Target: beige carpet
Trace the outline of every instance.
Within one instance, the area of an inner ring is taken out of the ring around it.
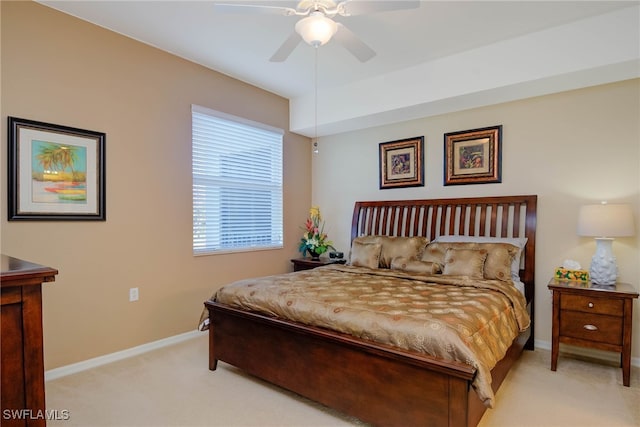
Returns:
[[[200,337],[135,357],[47,382],[46,387],[48,410],[69,410],[70,419],[63,421],[49,421],[48,426],[337,426],[362,425],[356,420],[342,416],[321,406],[246,375],[227,364],[220,363],[217,372],[207,371],[207,339],[204,333]],[[480,423],[482,427],[505,426],[599,426],[640,426],[640,369],[633,368],[630,388],[621,386],[621,370],[606,364],[594,363],[565,356],[560,357],[557,373],[549,370],[550,352],[542,350],[526,353],[510,373],[498,393],[496,408],[488,411]]]

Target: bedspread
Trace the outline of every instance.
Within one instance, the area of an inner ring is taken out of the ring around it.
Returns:
[[[529,319],[524,298],[511,282],[471,279],[465,276],[417,275],[394,270],[379,269],[375,270],[351,266],[331,265],[311,270],[239,281],[223,287],[212,297],[218,302],[231,306],[348,334],[363,339],[404,349],[428,354],[439,358],[466,363],[476,368],[476,375],[472,384],[485,405],[492,407],[494,396],[491,386],[491,369],[503,357],[517,335],[529,327]]]

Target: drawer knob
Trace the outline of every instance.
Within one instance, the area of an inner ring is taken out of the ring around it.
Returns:
[[[589,302],[588,305],[589,308],[593,308],[594,306],[595,305],[591,302]]]
[[[594,325],[590,324],[586,324],[588,325],[584,325],[583,328],[590,331],[597,331],[598,329],[598,327]]]

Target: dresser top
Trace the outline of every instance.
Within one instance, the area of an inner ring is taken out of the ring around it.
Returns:
[[[59,272],[55,269],[27,261],[2,254],[0,262],[1,269],[0,280],[3,286],[8,285],[13,281],[24,279],[35,278],[42,279],[39,281],[51,281],[55,280],[55,276]],[[15,284],[11,284],[11,286],[15,286]]]

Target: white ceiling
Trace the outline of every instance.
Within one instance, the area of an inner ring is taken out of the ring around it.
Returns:
[[[130,37],[290,99],[292,131],[309,136],[324,135],[516,99],[640,76],[640,1],[422,1],[418,9],[334,18],[346,26],[378,54],[366,63],[360,62],[334,40],[317,49],[317,81],[318,87],[317,124],[315,117],[315,49],[301,42],[284,63],[269,62],[269,58],[292,32],[298,16],[222,14],[213,9],[213,1],[102,1],[96,0],[46,1],[40,3]],[[218,2],[296,7],[297,1],[224,0]]]

